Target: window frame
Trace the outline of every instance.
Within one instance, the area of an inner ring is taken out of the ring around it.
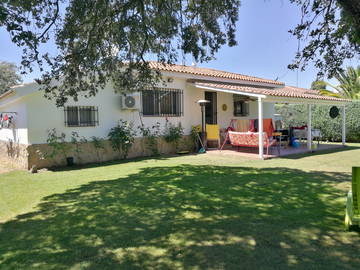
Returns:
[[[182,117],[184,114],[184,94],[182,89],[166,88],[151,88],[145,89],[140,91],[141,95],[141,115],[145,117]],[[152,93],[151,100],[144,102],[144,92]],[[144,107],[146,103],[150,104],[153,103],[151,107],[147,108],[148,111],[152,111],[152,113],[146,112],[145,111]],[[167,102],[162,103],[162,99],[170,97]],[[170,108],[170,110],[166,110]]]
[[[233,116],[238,117],[244,117],[249,116],[250,106],[249,102],[248,102],[242,98],[236,95],[234,95],[233,98]],[[237,109],[237,104],[241,104],[239,105],[241,106],[240,113]]]
[[[93,127],[99,125],[98,107],[96,106],[65,106],[64,109],[64,122],[66,127]],[[69,112],[76,112],[77,116],[77,122],[73,124],[69,124]],[[85,121],[82,117],[81,112],[87,111],[90,112],[90,121]]]

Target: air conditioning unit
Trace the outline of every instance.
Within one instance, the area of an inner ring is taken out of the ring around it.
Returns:
[[[139,110],[140,108],[140,93],[138,92],[134,92],[136,93],[130,93],[123,96],[121,96],[121,109],[124,110]]]

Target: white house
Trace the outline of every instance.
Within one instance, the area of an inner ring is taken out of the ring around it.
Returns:
[[[201,116],[200,107],[195,101],[205,99],[212,101],[206,107],[206,122],[216,124],[223,128],[227,128],[232,119],[252,119],[273,118],[274,112],[274,103],[279,102],[296,103],[303,102],[310,104],[315,103],[345,105],[345,100],[322,96],[317,91],[286,86],[282,82],[205,68],[180,65],[165,65],[151,61],[150,66],[161,71],[163,78],[166,82],[166,86],[162,85],[155,89],[145,89],[140,93],[132,94],[135,99],[134,107],[128,109],[123,95],[115,92],[111,84],[91,98],[79,98],[79,102],[68,102],[64,108],[57,108],[53,101],[45,99],[36,82],[17,86],[0,96],[0,112],[3,124],[0,130],[0,159],[5,159],[21,167],[26,168],[36,165],[40,167],[54,165],[51,161],[42,159],[41,153],[46,152],[48,130],[55,128],[58,133],[64,133],[69,141],[73,131],[88,139],[93,136],[106,138],[110,129],[118,124],[119,118],[134,123],[135,128],[142,123],[146,126],[151,126],[158,122],[163,126],[166,120],[176,124],[180,122],[185,129],[185,134],[189,134],[192,126],[201,124]],[[89,147],[82,159],[83,163],[96,161]],[[130,156],[141,156],[143,153],[138,146],[133,148]],[[108,160],[116,158],[115,154],[104,154],[103,160]],[[263,146],[259,140],[259,156],[263,158]],[[262,137],[262,121],[259,121],[259,136]],[[311,114],[308,124],[311,128]],[[163,152],[170,151],[163,148]],[[345,139],[345,127],[343,133]]]

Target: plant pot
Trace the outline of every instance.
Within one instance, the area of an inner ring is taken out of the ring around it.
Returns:
[[[66,160],[67,166],[74,166],[74,157],[67,157]]]

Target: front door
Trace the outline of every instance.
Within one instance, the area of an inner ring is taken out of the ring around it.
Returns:
[[[210,102],[205,105],[205,123],[208,124],[217,124],[217,93],[215,92],[205,92],[205,100],[211,101]]]

